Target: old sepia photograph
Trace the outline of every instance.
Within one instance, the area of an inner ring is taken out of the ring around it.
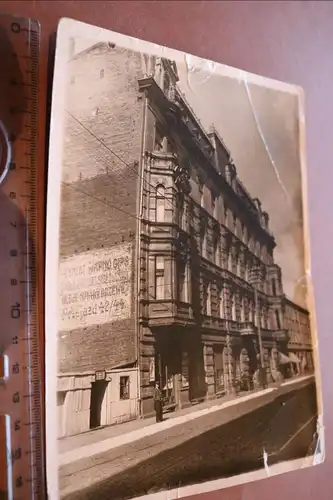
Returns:
[[[270,80],[193,56],[65,19],[58,30],[52,105],[48,199],[46,361],[49,400],[47,451],[49,481],[57,485],[59,498],[69,500],[124,500],[155,494],[154,498],[178,498],[186,494],[224,487],[315,464],[324,460],[320,426],[321,410],[317,360],[314,304],[309,284],[310,268],[306,197],[303,93],[299,87]]]

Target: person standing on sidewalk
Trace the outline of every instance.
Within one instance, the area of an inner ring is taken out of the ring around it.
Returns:
[[[162,393],[159,387],[159,383],[157,382],[156,381],[155,385],[153,397],[154,397],[154,408],[156,416],[156,422],[162,422],[163,420],[163,410]]]

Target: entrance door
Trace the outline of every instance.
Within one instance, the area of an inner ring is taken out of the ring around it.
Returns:
[[[98,427],[101,425],[101,413],[102,405],[106,389],[108,382],[104,381],[96,381],[92,383],[91,390],[90,413],[90,429]]]

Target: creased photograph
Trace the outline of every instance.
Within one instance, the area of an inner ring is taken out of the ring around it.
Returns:
[[[169,499],[251,481],[323,461],[320,390],[314,303],[312,296],[307,218],[303,89],[271,80],[136,39],[69,20],[62,20],[58,31],[51,117],[46,275],[47,283],[47,305],[46,309],[48,424],[47,451],[49,491],[56,487],[58,498],[69,500],[124,500],[155,494],[154,498]]]

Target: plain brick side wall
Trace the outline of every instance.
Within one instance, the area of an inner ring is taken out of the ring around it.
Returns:
[[[135,269],[135,241],[137,230],[137,195],[139,188],[139,169],[141,153],[141,138],[143,114],[143,101],[138,90],[138,78],[143,76],[141,56],[137,54],[118,49],[104,44],[78,56],[69,62],[68,89],[66,121],[66,133],[63,156],[63,172],[60,254],[62,258],[85,251],[106,248],[129,241],[133,244],[132,303],[131,318],[121,321],[79,329],[69,332],[59,332],[60,373],[88,370],[100,370],[136,361],[135,313],[134,300],[136,278]]]

